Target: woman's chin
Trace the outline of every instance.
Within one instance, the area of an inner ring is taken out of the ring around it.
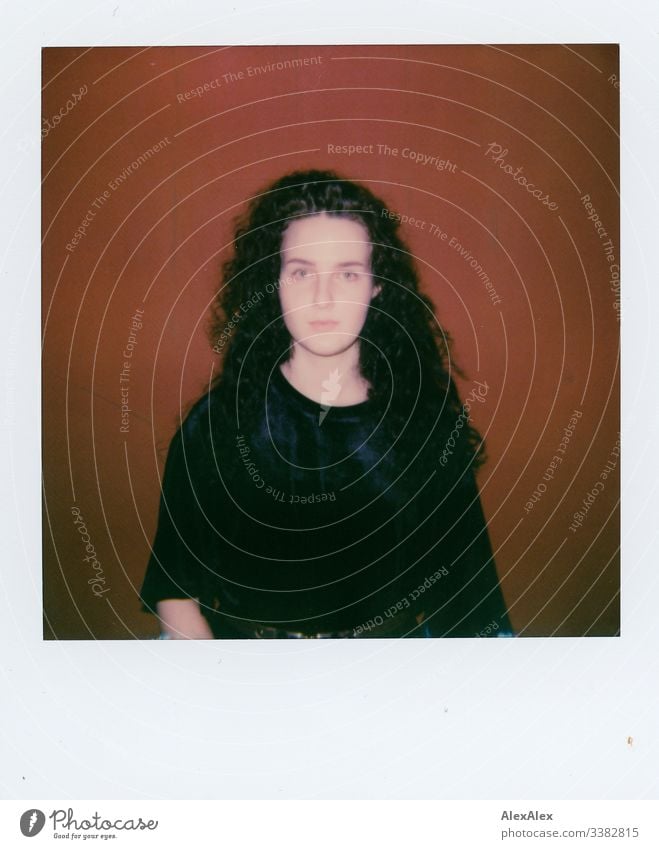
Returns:
[[[308,352],[316,356],[327,357],[337,356],[344,353],[355,343],[356,339],[348,340],[344,334],[340,334],[329,332],[325,333],[321,333],[305,339],[302,345]]]

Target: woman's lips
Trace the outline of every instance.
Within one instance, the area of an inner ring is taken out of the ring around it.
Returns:
[[[335,320],[313,320],[308,323],[315,329],[329,329],[333,328],[337,326],[339,322]]]

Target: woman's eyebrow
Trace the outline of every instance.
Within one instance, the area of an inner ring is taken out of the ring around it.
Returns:
[[[350,260],[337,263],[335,267],[341,268],[357,266],[363,268],[370,268],[369,264],[356,260]],[[316,264],[312,261],[302,258],[290,257],[292,258],[284,258],[284,265],[293,264],[299,264],[309,266],[315,265]]]

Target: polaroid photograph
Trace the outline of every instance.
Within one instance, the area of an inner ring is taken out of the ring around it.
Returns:
[[[44,638],[49,639],[325,639],[616,636],[620,633],[620,442],[619,53],[617,45],[411,45],[101,48],[50,48],[43,50],[43,290]]]

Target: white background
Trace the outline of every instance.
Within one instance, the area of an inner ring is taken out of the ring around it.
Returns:
[[[655,2],[470,2],[466,3],[304,2],[132,2],[16,2],[2,5],[2,71],[0,271],[4,306],[0,313],[4,371],[0,432],[3,466],[0,595],[1,710],[0,793],[6,799],[281,799],[653,799],[659,790],[659,672],[657,596],[659,592],[657,453],[657,283],[659,112],[659,10]],[[621,42],[623,345],[623,543],[622,636],[618,639],[437,640],[262,643],[182,642],[42,642],[40,504],[40,205],[39,146],[24,143],[38,138],[40,125],[40,50],[42,46],[294,43],[554,43]]]

